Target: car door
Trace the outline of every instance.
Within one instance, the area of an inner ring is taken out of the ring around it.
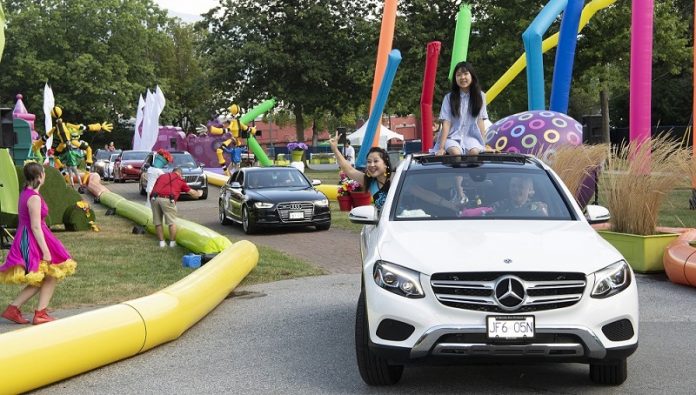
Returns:
[[[229,203],[229,211],[230,215],[233,219],[237,221],[241,221],[242,211],[242,204],[244,201],[244,179],[245,173],[243,170],[239,170],[234,173],[232,183],[238,182],[241,187],[237,188],[233,188],[230,183],[230,187],[228,191],[229,195],[228,199]]]

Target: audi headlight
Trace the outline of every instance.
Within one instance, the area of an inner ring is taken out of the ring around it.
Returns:
[[[420,281],[420,273],[416,271],[395,264],[382,261],[377,261],[374,266],[373,277],[376,284],[386,290],[408,298],[424,298],[424,293]]]
[[[329,203],[328,199],[322,199],[320,200],[316,200],[314,201],[314,205],[318,207],[326,207],[330,204]]]
[[[594,273],[595,277],[595,281],[591,296],[595,298],[605,298],[616,294],[627,288],[631,283],[631,271],[629,266],[626,261],[622,260]]]
[[[258,209],[266,209],[271,208],[275,205],[273,203],[261,202],[257,202],[253,205]]]

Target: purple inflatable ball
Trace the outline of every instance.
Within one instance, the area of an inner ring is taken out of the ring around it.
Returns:
[[[516,152],[528,154],[537,154],[543,151],[543,161],[555,151],[555,147],[566,144],[577,146],[582,144],[583,138],[583,129],[582,124],[566,114],[548,110],[533,110],[511,115],[497,121],[487,130],[487,139],[486,144],[496,151],[509,152]]]

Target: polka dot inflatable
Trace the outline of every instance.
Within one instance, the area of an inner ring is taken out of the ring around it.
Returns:
[[[582,145],[583,129],[579,122],[565,114],[547,110],[535,110],[514,114],[499,120],[488,128],[486,135],[487,139],[486,144],[497,151],[536,154],[543,151],[547,156],[555,151],[554,147],[566,144],[575,145]]]

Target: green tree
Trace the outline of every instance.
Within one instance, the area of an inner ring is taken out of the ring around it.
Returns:
[[[249,107],[269,97],[275,97],[294,114],[298,140],[304,140],[305,117],[314,117],[325,110],[338,114],[351,110],[367,97],[371,85],[366,82],[371,76],[368,59],[374,59],[374,22],[362,18],[374,13],[375,1],[339,0],[280,0],[267,2],[224,0],[220,7],[210,11],[205,17],[204,26],[211,31],[202,50],[211,55],[211,82],[219,88],[218,107],[226,107],[232,99],[243,107]]]

